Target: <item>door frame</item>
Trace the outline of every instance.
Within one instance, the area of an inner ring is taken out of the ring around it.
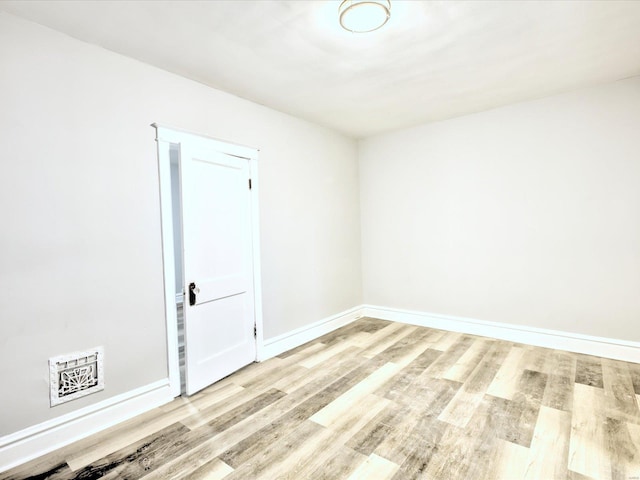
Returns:
[[[176,301],[175,268],[170,160],[169,146],[188,142],[189,138],[197,137],[208,141],[213,148],[223,153],[247,159],[251,178],[250,212],[251,218],[252,272],[254,299],[254,320],[256,331],[255,339],[256,345],[256,362],[262,358],[264,340],[263,331],[260,246],[259,213],[258,149],[235,144],[211,137],[155,124],[151,125],[156,131],[161,217],[164,297],[167,343],[167,362],[169,382],[172,395],[176,397],[181,394],[180,381]]]

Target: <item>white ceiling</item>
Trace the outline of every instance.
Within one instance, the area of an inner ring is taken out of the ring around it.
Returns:
[[[0,1],[0,8],[86,41],[253,101],[335,129],[356,138],[592,85],[640,74],[640,1],[392,1],[392,17],[383,29],[369,34],[352,34],[340,29],[336,20],[339,0],[291,1],[183,1]]]

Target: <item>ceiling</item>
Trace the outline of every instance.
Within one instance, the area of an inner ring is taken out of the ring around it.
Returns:
[[[126,1],[1,1],[1,9],[83,40],[267,106],[359,138],[605,82],[640,75],[640,1],[392,1],[392,17],[383,29],[367,34],[353,34],[342,30],[337,23],[338,0]]]

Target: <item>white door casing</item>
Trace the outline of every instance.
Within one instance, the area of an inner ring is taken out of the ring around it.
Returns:
[[[158,127],[161,191],[161,196],[166,196],[160,143],[179,144],[180,157],[184,280],[185,289],[184,304],[185,326],[186,385],[187,394],[192,394],[257,359],[257,348],[262,340],[257,221],[257,170],[255,166],[258,151],[212,139]],[[170,381],[174,387],[176,369],[172,364],[177,362],[177,343],[168,338]],[[173,283],[169,266],[173,265],[169,245],[163,245],[165,268],[165,283]],[[169,227],[163,202],[163,239],[167,239],[164,227]],[[172,321],[169,314],[172,304],[167,300],[167,322]],[[167,298],[172,285],[164,284]],[[195,304],[190,306],[190,297],[195,293]]]

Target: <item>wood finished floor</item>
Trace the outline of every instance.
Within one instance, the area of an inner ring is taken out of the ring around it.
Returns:
[[[249,366],[192,397],[181,399],[0,475],[1,479],[94,479],[298,479],[530,479],[535,480],[640,479],[640,365],[485,338],[365,318],[271,360]]]

